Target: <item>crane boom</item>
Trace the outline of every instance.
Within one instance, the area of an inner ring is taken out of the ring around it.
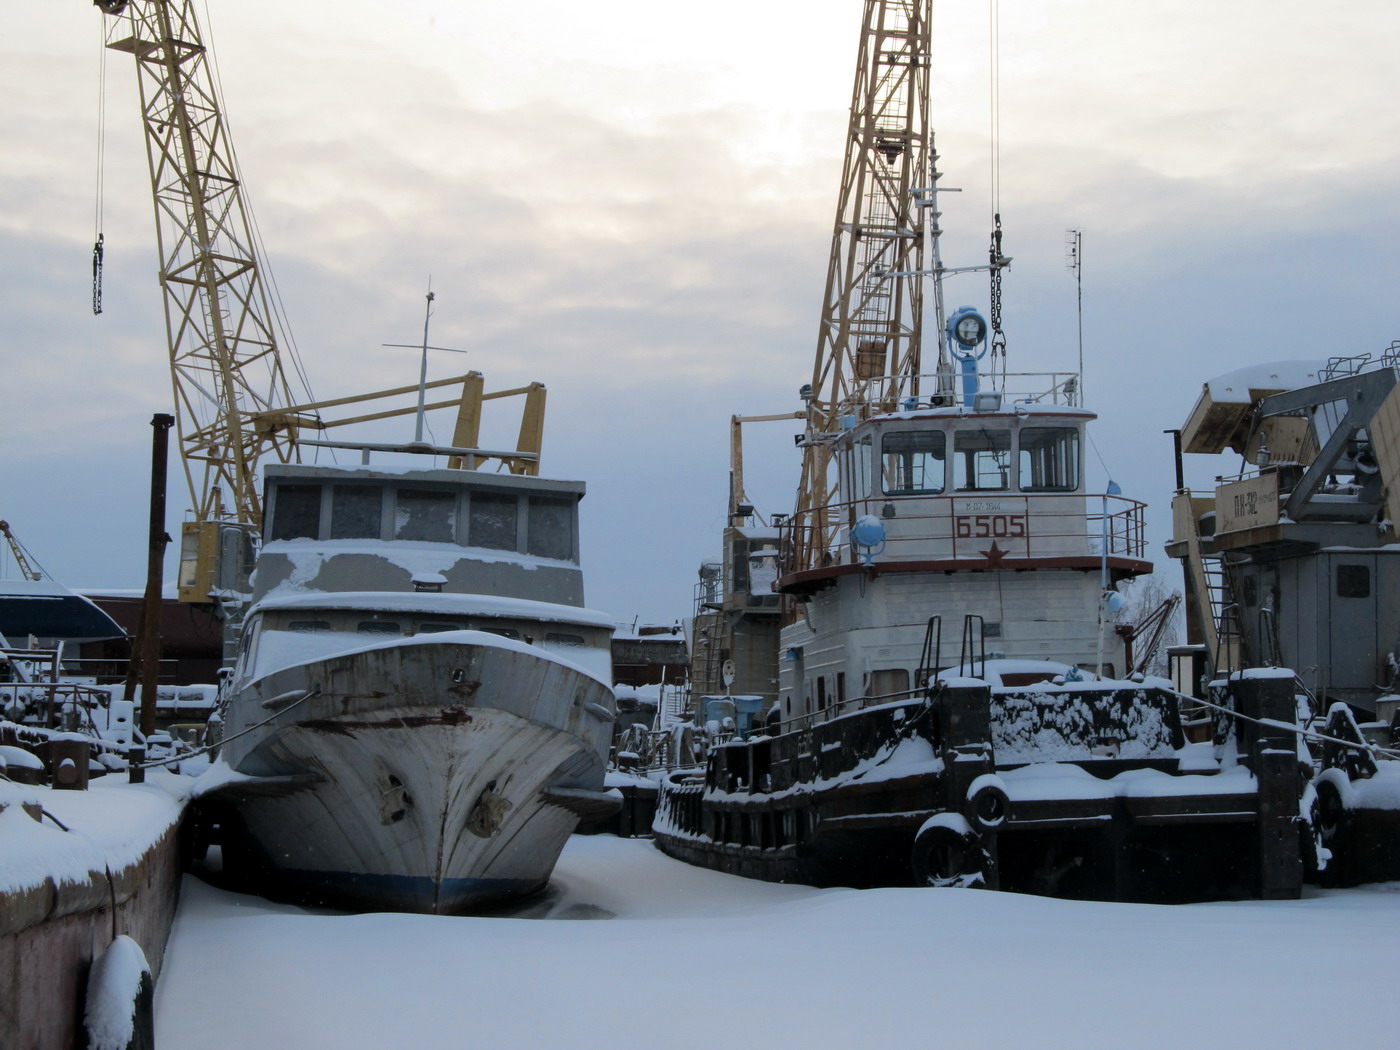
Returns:
[[[826,515],[834,496],[828,443],[840,429],[840,418],[863,405],[894,409],[905,397],[918,392],[922,317],[922,276],[925,236],[926,191],[931,187],[933,152],[928,110],[932,0],[866,0],[845,154],[812,381],[803,391],[807,418],[802,479],[797,498],[797,514]],[[832,523],[811,521],[824,532]]]
[[[13,533],[7,521],[0,520],[0,535],[3,535],[9,546],[22,577],[30,581],[40,581],[44,576],[30,561],[25,550]]]
[[[286,463],[294,458],[298,419],[281,411],[294,402],[283,369],[269,303],[234,154],[191,0],[99,0],[98,5],[111,19],[107,47],[134,55],[137,67],[150,178],[152,184],[168,346],[182,462],[194,511],[196,532],[226,521],[252,528],[262,521],[257,466],[266,455]],[[191,545],[188,527],[183,562]]]

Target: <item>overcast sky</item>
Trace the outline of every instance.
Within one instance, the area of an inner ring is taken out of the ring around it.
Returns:
[[[725,509],[729,415],[791,412],[811,371],[862,6],[859,0],[711,0],[703,6],[537,0],[527,10],[473,0],[210,2],[205,37],[215,47],[235,143],[275,276],[316,397],[333,397],[416,380],[417,355],[379,345],[419,339],[428,275],[438,296],[432,341],[471,352],[434,358],[435,377],[476,367],[496,389],[539,378],[550,387],[543,472],[588,482],[583,523],[588,602],[621,620],[666,621],[689,613],[697,564],[718,554]],[[1004,282],[1012,370],[1073,369],[1076,358],[1075,285],[1063,262],[1066,227],[1084,231],[1085,390],[1098,422],[1090,475],[1152,504],[1154,558],[1175,587],[1180,571],[1161,554],[1172,482],[1171,443],[1160,431],[1183,423],[1204,379],[1258,361],[1378,352],[1399,337],[1396,163],[1400,126],[1393,90],[1400,6],[1369,0],[1345,5],[1342,19],[1298,0],[1132,4],[1116,0],[1001,0],[1001,210],[1012,267]],[[53,575],[74,587],[142,586],[151,414],[171,407],[150,198],[130,56],[111,54],[107,69],[105,171],[106,313],[93,318],[89,305],[98,146],[99,13],[83,0],[3,0],[0,102],[0,513]],[[946,200],[944,260],[951,266],[981,262],[990,225],[988,0],[935,3],[934,121],[945,184],[965,191]],[[789,510],[800,466],[784,423],[750,430],[749,492],[766,512]],[[984,275],[951,286],[949,303],[987,306]],[[1202,461],[1191,468],[1198,483],[1235,465]],[[186,500],[172,487],[171,533]]]

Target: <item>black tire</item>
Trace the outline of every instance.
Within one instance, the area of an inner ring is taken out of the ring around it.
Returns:
[[[995,829],[1004,823],[1009,813],[1010,805],[1008,797],[1002,789],[992,784],[985,784],[968,798],[963,808],[964,815],[972,827],[981,831]]]
[[[915,837],[912,853],[912,867],[915,884],[919,886],[942,887],[986,887],[989,882],[990,859],[978,836],[970,831],[960,831],[946,825],[937,824],[923,827]]]
[[[1314,822],[1320,839],[1324,844],[1330,841],[1336,833],[1341,822],[1345,811],[1341,789],[1330,780],[1322,779],[1315,782],[1316,802],[1314,808],[1315,815]]]

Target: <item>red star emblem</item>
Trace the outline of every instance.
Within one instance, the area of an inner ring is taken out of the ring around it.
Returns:
[[[989,550],[983,550],[979,552],[987,558],[990,565],[1000,565],[1009,552],[1000,548],[995,540]]]

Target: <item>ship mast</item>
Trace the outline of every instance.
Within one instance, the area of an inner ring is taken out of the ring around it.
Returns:
[[[934,154],[928,111],[932,0],[866,0],[845,154],[812,381],[801,393],[806,406],[802,478],[797,496],[797,517],[812,527],[814,542],[823,543],[836,525],[832,510],[836,484],[831,467],[830,444],[842,429],[842,417],[891,410],[919,391],[926,212],[936,212],[933,169]]]

